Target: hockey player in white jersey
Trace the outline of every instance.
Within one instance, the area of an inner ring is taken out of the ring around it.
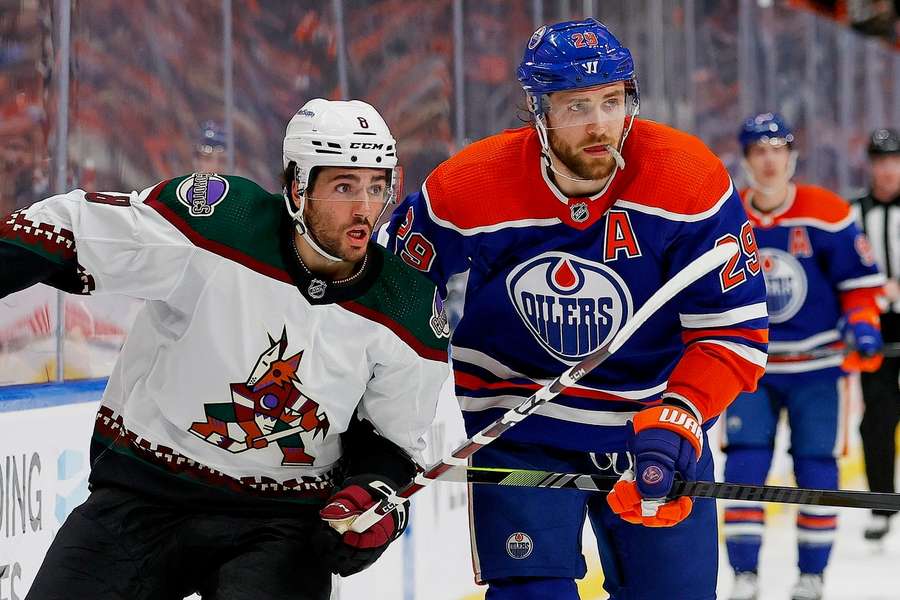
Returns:
[[[129,194],[75,190],[11,213],[0,226],[0,294],[5,295],[41,281],[72,293],[120,293],[145,300],[104,392],[91,443],[91,494],[60,529],[29,592],[28,599],[180,599],[197,591],[204,598],[252,599],[328,599],[332,572],[347,576],[370,566],[405,527],[405,513],[399,508],[363,534],[336,532],[331,523],[362,511],[412,477],[446,372],[447,335],[433,283],[369,240],[374,223],[394,200],[400,180],[394,140],[377,110],[363,102],[309,101],[289,122],[284,143],[285,194],[270,194],[247,179],[199,172]]]

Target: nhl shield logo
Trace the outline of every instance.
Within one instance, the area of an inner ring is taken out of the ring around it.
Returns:
[[[521,532],[517,532],[509,536],[506,542],[506,547],[508,555],[512,558],[518,560],[524,559],[531,555],[533,550],[533,542],[528,534]]]
[[[605,265],[586,260],[566,253],[550,252],[534,258],[515,268],[507,278],[507,287],[510,299],[523,322],[545,350],[563,363],[575,364],[612,339],[632,313],[633,303],[627,286],[617,273]]]
[[[580,223],[584,222],[590,217],[589,208],[587,204],[583,202],[579,202],[571,206],[570,209],[571,218],[576,222]]]
[[[805,272],[799,261],[789,253],[775,248],[760,248],[762,268],[767,290],[767,305],[770,323],[781,323],[787,321],[796,315],[806,300],[808,284]]]

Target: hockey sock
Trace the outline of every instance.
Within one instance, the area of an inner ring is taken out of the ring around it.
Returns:
[[[798,512],[797,521],[798,549],[798,565],[801,573],[821,574],[827,565],[835,535],[837,523],[837,516],[834,508],[826,507],[802,506]],[[794,468],[798,486],[821,489],[837,489],[838,481],[838,469],[836,460],[832,457],[794,457]]]
[[[579,596],[574,579],[564,578],[526,577],[512,577],[488,581],[489,587],[484,600],[544,600],[550,598],[557,600],[578,600]]]
[[[735,571],[757,571],[759,551],[761,546],[765,517],[762,505],[743,503],[726,504],[723,530],[726,538],[726,545],[730,564]],[[744,447],[732,447],[728,449],[725,469],[725,480],[734,483],[760,485],[764,483],[771,464],[773,452],[772,448]]]

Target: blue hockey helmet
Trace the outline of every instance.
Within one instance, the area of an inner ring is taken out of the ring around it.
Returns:
[[[565,90],[597,86],[622,81],[630,82],[635,80],[634,63],[629,49],[622,45],[606,26],[592,17],[581,21],[570,21],[540,27],[531,37],[524,52],[523,60],[517,70],[517,77],[529,97],[542,95]]]
[[[522,61],[517,70],[517,77],[528,98],[529,111],[533,114],[542,145],[546,152],[548,145],[547,140],[549,96],[554,92],[593,87],[619,82],[625,82],[626,102],[622,116],[627,121],[620,145],[624,141],[639,110],[639,91],[631,52],[609,30],[604,24],[593,18],[578,21],[568,21],[540,27],[531,37],[526,47]]]
[[[213,120],[207,120],[202,123],[200,127],[200,135],[195,147],[198,153],[205,154],[211,154],[225,151],[226,145],[226,137],[224,128],[217,122]]]
[[[745,120],[738,135],[738,139],[745,154],[752,144],[763,143],[778,146],[786,145],[790,148],[794,140],[794,136],[789,126],[781,115],[769,112],[756,115]]]

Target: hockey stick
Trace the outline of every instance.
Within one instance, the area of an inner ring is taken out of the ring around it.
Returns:
[[[789,352],[770,352],[769,356],[775,358],[796,359],[800,360],[805,359],[809,359],[826,358],[834,356],[845,356],[854,350],[851,348],[829,348],[815,348],[807,351]],[[883,346],[881,354],[887,358],[900,357],[900,343],[890,343]]]
[[[900,493],[880,493],[860,491],[810,489],[778,486],[760,486],[702,481],[691,481],[675,480],[669,498],[688,496],[719,499],[873,509],[888,510],[900,510]],[[455,467],[441,477],[442,481],[538,488],[570,489],[593,492],[610,492],[617,481],[618,477],[592,474],[577,474],[521,469],[465,467]]]
[[[414,480],[389,497],[382,500],[358,516],[332,525],[339,533],[349,530],[362,533],[403,502],[453,467],[459,465],[466,465],[469,457],[478,450],[494,441],[501,434],[534,412],[541,406],[554,398],[604,361],[624,344],[638,328],[664,304],[693,282],[725,263],[740,251],[736,243],[724,243],[706,252],[684,268],[657,290],[619,331],[608,344],[599,348],[580,362],[566,370],[554,380],[537,391],[519,405],[507,411],[499,418],[462,443],[449,455],[416,476]]]

